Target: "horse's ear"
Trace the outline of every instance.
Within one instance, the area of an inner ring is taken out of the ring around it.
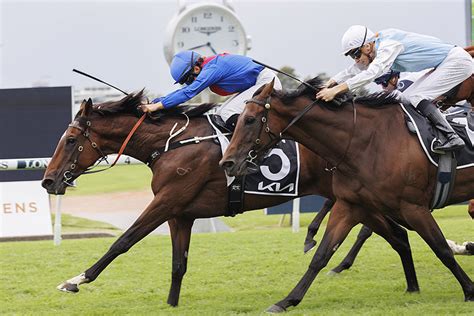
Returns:
[[[266,97],[270,96],[273,91],[274,83],[275,79],[272,79],[272,81],[270,83],[266,84],[264,88],[261,93],[261,97],[262,96],[266,98]]]
[[[89,115],[92,109],[93,104],[91,98],[89,98],[86,102],[84,99],[81,105],[81,108],[80,108],[82,112],[81,116],[85,117]]]

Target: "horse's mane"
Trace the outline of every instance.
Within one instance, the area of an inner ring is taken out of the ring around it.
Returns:
[[[141,91],[129,94],[123,98],[117,101],[110,101],[98,104],[93,106],[93,113],[96,113],[102,116],[107,116],[117,114],[129,114],[138,117],[140,117],[143,113],[139,107],[146,98],[144,95],[144,88]],[[184,114],[191,118],[202,116],[205,113],[217,105],[214,103],[205,103],[198,106],[183,105],[181,106],[154,112],[146,118],[153,121],[166,117],[178,116]],[[80,110],[76,116],[76,117],[80,115],[82,111]]]
[[[283,91],[274,90],[272,94],[282,100],[283,104],[288,104],[296,98],[299,97],[306,97],[315,102],[317,92],[323,89],[324,86],[322,77],[317,76],[309,80],[305,81],[305,84],[300,84],[296,89]],[[320,102],[325,105],[329,108],[339,108],[341,103],[351,99],[351,94],[345,93],[337,96],[333,101],[327,102],[321,100]],[[255,94],[256,96],[263,88],[262,86]]]
[[[382,92],[377,92],[355,98],[354,102],[376,108],[381,108],[386,105],[398,104],[401,102],[399,94],[393,91],[392,92],[386,91],[380,91]]]
[[[339,94],[333,101],[329,102],[320,101],[321,103],[332,109],[340,108],[342,104],[354,101],[360,104],[375,108],[400,103],[399,95],[395,92],[382,91],[358,97],[354,99],[350,93]],[[316,100],[316,93],[324,88],[323,80],[318,76],[304,82],[307,84],[301,84],[295,90],[279,91],[275,91],[271,94],[281,99],[284,104],[289,104],[294,98],[306,96],[311,100]],[[254,95],[258,95],[264,87],[260,87]],[[309,85],[314,88],[306,86]]]

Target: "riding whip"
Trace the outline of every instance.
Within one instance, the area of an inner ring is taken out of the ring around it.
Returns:
[[[299,82],[309,88],[313,90],[313,91],[317,91],[316,88],[305,82],[294,76],[280,70],[271,66],[265,64],[254,59],[252,59],[252,61],[260,65],[265,67],[282,74],[291,78]]]
[[[126,95],[128,95],[128,93],[104,81],[93,76],[76,69],[73,69],[73,72],[75,72],[90,78],[102,83],[119,91]]]

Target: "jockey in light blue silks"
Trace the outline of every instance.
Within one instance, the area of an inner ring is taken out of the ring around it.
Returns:
[[[185,86],[163,97],[157,98],[150,104],[142,105],[142,108],[145,112],[149,112],[173,107],[191,99],[205,89],[209,87],[211,91],[222,96],[234,95],[220,106],[217,112],[226,123],[226,126],[233,129],[237,120],[238,116],[243,110],[245,106],[245,101],[251,99],[255,91],[261,86],[275,79],[275,89],[281,90],[281,84],[277,76],[270,70],[254,62],[249,57],[231,54],[221,54],[208,57],[204,57],[193,51],[182,51],[175,55],[170,65],[170,71],[172,76],[176,82]]]
[[[392,29],[386,29],[374,34],[367,26],[354,25],[347,30],[342,39],[343,54],[352,57],[355,63],[348,68],[338,73],[326,83],[327,88],[323,89],[317,94],[317,98],[330,102],[337,94],[358,89],[391,70],[401,72],[415,72],[432,69],[417,80],[403,93],[405,98],[434,124],[437,129],[446,136],[446,141],[433,146],[435,150],[444,151],[452,151],[464,147],[464,142],[455,132],[437,108],[431,101],[461,83],[473,74],[473,64],[471,56],[463,48],[448,44],[434,37]]]

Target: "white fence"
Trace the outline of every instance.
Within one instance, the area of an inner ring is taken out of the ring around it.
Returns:
[[[17,159],[0,159],[0,171],[27,170],[39,170],[46,169],[48,165],[52,158],[19,158]],[[61,241],[61,195],[56,196],[55,218],[53,234],[54,245],[59,245]],[[117,162],[117,164],[123,165],[136,164],[142,164],[139,160],[126,156],[121,156]],[[111,163],[116,160],[117,155],[109,155],[108,158],[109,163]],[[102,161],[98,166],[107,166],[108,162]],[[51,195],[50,200],[51,202]]]

